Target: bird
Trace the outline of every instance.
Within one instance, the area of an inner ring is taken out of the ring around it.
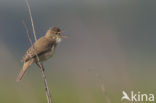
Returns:
[[[46,32],[44,36],[41,37],[28,49],[25,54],[21,60],[21,62],[24,62],[22,70],[20,71],[17,77],[16,81],[19,82],[21,80],[25,73],[31,65],[31,64],[36,63],[36,65],[38,61],[37,60],[36,53],[39,58],[39,61],[42,62],[47,60],[51,57],[53,56],[55,49],[58,43],[60,43],[63,38],[66,38],[66,36],[64,36],[60,33],[62,33],[60,28],[56,27],[50,27],[47,32]]]

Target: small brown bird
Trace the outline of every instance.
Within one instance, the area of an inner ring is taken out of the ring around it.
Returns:
[[[39,39],[29,48],[24,56],[21,61],[24,62],[24,63],[23,67],[18,76],[16,80],[16,81],[20,81],[27,70],[32,63],[36,63],[37,61],[36,54],[38,55],[39,59],[41,62],[46,60],[53,56],[55,49],[57,45],[61,40],[63,38],[65,38],[65,36],[61,35],[61,30],[57,27],[51,27],[44,36]]]

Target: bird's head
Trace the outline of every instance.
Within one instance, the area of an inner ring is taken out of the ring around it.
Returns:
[[[57,27],[51,27],[47,32],[45,36],[46,37],[49,39],[56,40],[57,44],[58,43],[63,39],[61,38],[66,38],[66,36],[64,36],[61,34],[61,30]]]

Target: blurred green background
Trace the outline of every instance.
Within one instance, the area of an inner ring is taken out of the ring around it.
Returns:
[[[50,26],[58,26],[63,30],[63,34],[70,38],[63,40],[57,48],[54,57],[44,63],[46,70],[47,79],[50,87],[54,103],[108,103],[107,98],[113,103],[121,103],[122,91],[124,90],[128,92],[132,91],[144,93],[151,93],[156,94],[156,54],[155,56],[156,50],[156,0],[28,0],[30,1],[35,27],[38,38],[43,35]],[[21,21],[24,20],[32,33],[31,25],[27,9],[24,0],[0,0],[0,103],[47,103],[40,71],[36,65],[32,65],[21,82],[16,83],[16,77],[22,66],[20,60],[29,46],[30,46],[25,29]]]

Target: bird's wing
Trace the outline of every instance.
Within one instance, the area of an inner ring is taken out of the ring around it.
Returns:
[[[50,41],[44,37],[42,37],[34,43],[33,46],[32,46],[28,49],[26,53],[23,57],[21,61],[26,61],[36,56],[37,55],[35,54],[40,55],[51,49],[51,48],[54,43],[54,41]]]

